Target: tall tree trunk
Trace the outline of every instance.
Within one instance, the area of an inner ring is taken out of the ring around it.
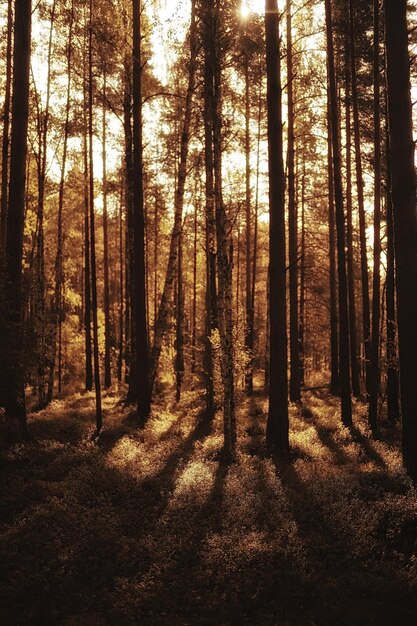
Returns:
[[[167,326],[169,311],[169,306],[172,299],[173,286],[177,265],[180,234],[181,230],[184,201],[184,196],[187,168],[190,127],[192,115],[196,64],[196,38],[195,9],[193,0],[191,13],[190,36],[190,58],[188,82],[186,97],[183,123],[181,136],[180,153],[175,200],[173,229],[171,235],[169,255],[164,285],[155,326],[154,340],[152,348],[150,367],[150,388],[152,393],[159,361],[163,340]]]
[[[233,458],[235,453],[236,439],[236,429],[234,395],[234,367],[232,293],[232,274],[233,256],[228,235],[229,224],[223,199],[222,178],[222,82],[220,52],[220,27],[221,23],[220,8],[220,0],[216,0],[213,5],[214,35],[212,42],[211,57],[214,69],[213,74],[214,79],[213,98],[213,157],[216,235],[217,251],[218,302],[219,331],[220,335],[223,390],[224,449],[227,457]],[[207,5],[212,5],[210,0]]]
[[[341,390],[341,401],[342,423],[346,426],[350,426],[352,421],[349,362],[349,327],[345,243],[345,230],[341,166],[341,156],[339,132],[339,118],[338,113],[333,40],[333,31],[331,7],[331,0],[325,0],[326,20],[327,57],[329,80],[329,86],[333,163],[337,240],[338,275],[339,283],[339,367]]]
[[[136,349],[135,294],[134,243],[133,193],[134,180],[133,159],[132,114],[132,88],[131,79],[132,67],[131,54],[125,56],[124,65],[124,92],[123,115],[124,137],[125,143],[124,148],[126,216],[126,317],[127,352],[126,357],[126,364],[128,368],[128,390],[126,400],[128,404],[136,403],[138,396],[137,360],[135,354]]]
[[[249,61],[248,54],[246,54],[245,65],[245,181],[246,185],[245,214],[246,240],[245,244],[246,250],[245,278],[246,288],[246,304],[245,311],[246,315],[245,326],[245,346],[249,359],[245,376],[245,386],[246,390],[249,394],[253,392],[253,365],[254,357],[253,353],[254,343],[254,317],[251,274],[252,269],[251,264],[252,237],[251,228],[251,196],[250,141],[250,90]]]
[[[387,234],[386,291],[386,322],[387,328],[386,332],[387,338],[386,346],[387,370],[387,409],[389,421],[394,424],[398,422],[400,418],[399,395],[399,380],[397,344],[397,319],[395,303],[395,270],[394,247],[394,228],[392,198],[391,189],[392,189],[391,174],[389,128],[387,122],[386,133],[387,182],[386,205]],[[386,96],[386,100],[387,120],[388,118],[388,102]]]
[[[55,262],[55,288],[52,311],[52,325],[51,354],[46,402],[51,403],[53,392],[56,363],[57,347],[58,349],[58,392],[61,393],[62,383],[62,310],[63,288],[63,215],[64,193],[66,169],[69,128],[69,119],[71,104],[70,100],[71,92],[72,37],[74,17],[74,2],[72,0],[71,5],[71,10],[68,34],[67,61],[67,86],[64,131],[63,148],[58,200],[57,233],[57,250]]]
[[[106,158],[107,160],[106,147],[107,136],[106,129],[106,108],[107,86],[107,70],[104,61],[103,76],[103,96],[102,119],[102,182],[103,204],[103,250],[104,282],[104,329],[105,333],[104,370],[104,387],[108,389],[111,385],[111,331],[110,308],[109,277],[109,261],[108,238],[108,221],[107,198],[107,169]]]
[[[39,144],[37,158],[38,183],[37,220],[37,234],[36,238],[34,296],[35,302],[35,323],[37,366],[37,382],[38,404],[39,408],[43,408],[46,404],[46,390],[45,386],[46,364],[46,319],[45,302],[46,292],[44,246],[44,212],[47,158],[47,142],[49,126],[50,108],[51,81],[52,46],[56,5],[56,1],[54,0],[51,7],[47,62],[46,94],[45,109],[38,103],[38,138]]]
[[[368,416],[369,425],[373,434],[377,434],[378,402],[380,373],[379,372],[379,357],[380,309],[381,303],[380,286],[381,240],[380,232],[381,218],[381,134],[380,127],[381,123],[380,104],[380,66],[379,43],[379,29],[380,25],[379,12],[379,0],[373,1],[374,18],[373,32],[374,36],[373,77],[374,85],[374,105],[373,109],[374,133],[374,244],[373,267],[372,329],[371,357]]]
[[[83,160],[84,170],[83,174],[84,190],[84,313],[85,335],[85,385],[86,391],[91,391],[93,387],[92,345],[91,316],[91,296],[90,237],[89,198],[89,173],[88,150],[88,114],[87,59],[87,52],[84,59],[83,94]],[[85,36],[84,47],[86,51],[87,41]]]
[[[25,206],[25,181],[29,103],[29,75],[31,44],[31,0],[15,0],[13,71],[10,175],[6,245],[2,347],[4,351],[3,374],[3,383],[6,424],[13,436],[17,423],[20,436],[26,436],[27,428],[25,400],[25,376],[24,372],[22,280],[23,235]]]
[[[280,455],[287,455],[289,448],[288,391],[287,367],[286,281],[285,226],[285,178],[283,160],[282,114],[282,94],[280,70],[280,54],[279,21],[277,0],[266,0],[265,22],[266,40],[267,88],[268,148],[269,178],[269,300],[270,304],[269,377],[269,407],[267,425],[267,438]]]
[[[183,233],[184,225],[182,225],[178,242],[178,261],[177,284],[176,322],[176,354],[175,365],[176,387],[176,402],[179,402],[181,398],[181,391],[184,375],[184,343],[183,330],[184,308],[183,268]]]
[[[348,292],[349,312],[350,357],[352,388],[353,395],[358,398],[360,394],[359,367],[357,341],[356,306],[355,285],[355,271],[353,241],[352,189],[351,152],[351,137],[350,98],[349,43],[349,39],[347,36],[346,47],[346,76],[345,81],[346,97],[345,110],[346,134],[346,224],[347,246]]]
[[[195,374],[196,364],[196,342],[197,320],[197,242],[198,229],[197,208],[197,189],[195,189],[195,204],[194,209],[193,232],[193,276],[192,299],[192,328],[191,351],[191,372]]]
[[[364,201],[364,189],[361,147],[360,127],[359,116],[357,86],[355,33],[354,10],[354,6],[355,0],[349,0],[350,44],[350,55],[352,98],[353,124],[354,132],[356,177],[358,200],[359,224],[360,249],[361,269],[362,295],[362,319],[365,357],[366,391],[369,395],[370,366],[371,356],[371,332],[370,317],[369,284],[367,255],[366,228]]]
[[[331,114],[330,109],[330,98],[328,95],[327,104],[327,125],[328,129],[327,138],[327,159],[328,181],[328,210],[329,232],[329,249],[330,315],[330,365],[331,369],[330,390],[331,394],[336,395],[340,395],[339,359],[338,318],[337,295],[336,243],[336,224],[334,200],[333,157],[332,150]]]
[[[133,4],[133,139],[133,166],[134,176],[133,199],[134,251],[134,264],[135,274],[134,278],[135,296],[134,300],[135,310],[136,349],[135,353],[138,383],[137,409],[139,421],[144,422],[150,414],[151,388],[149,370],[149,359],[146,310],[145,240],[143,180],[142,145],[142,88],[141,37],[141,13],[140,0],[132,0]]]
[[[403,427],[402,439],[404,464],[412,479],[417,482],[417,325],[417,225],[416,202],[416,177],[414,159],[414,150],[407,25],[406,10],[406,0],[385,0],[385,22],[387,61],[388,102],[393,211],[394,219],[397,303],[400,365],[400,378]]]
[[[88,70],[89,74],[88,87],[88,124],[89,146],[89,212],[90,234],[91,258],[91,297],[93,332],[93,350],[94,372],[95,401],[96,407],[96,430],[97,434],[101,431],[102,425],[101,384],[100,378],[99,363],[98,326],[97,278],[96,265],[95,232],[94,189],[93,145],[93,64],[92,49],[93,27],[93,0],[89,1],[89,29],[88,52]]]
[[[120,193],[119,218],[119,338],[118,349],[117,372],[117,377],[119,385],[122,381],[123,360],[124,346],[124,281],[125,277],[124,268],[124,251],[123,228],[123,210],[124,180],[122,179],[121,189]]]
[[[3,115],[2,157],[1,182],[0,213],[0,268],[2,268],[5,254],[7,227],[7,201],[9,170],[10,116],[12,65],[12,45],[13,19],[12,0],[8,0],[7,11],[7,32],[6,55],[6,65],[5,88]]]
[[[305,217],[306,199],[306,181],[305,160],[305,156],[303,153],[303,166],[301,184],[301,254],[300,277],[300,297],[299,320],[299,351],[300,373],[300,382],[303,386],[305,383],[305,327],[306,275],[306,265],[305,261],[306,257]]]
[[[298,313],[298,237],[297,214],[295,187],[295,168],[294,161],[295,151],[294,118],[293,75],[292,32],[291,0],[287,0],[286,10],[287,18],[287,64],[288,128],[287,135],[288,139],[287,152],[288,194],[288,216],[289,238],[289,279],[290,301],[290,383],[289,388],[290,400],[294,402],[300,402],[301,396],[298,326],[299,322]]]

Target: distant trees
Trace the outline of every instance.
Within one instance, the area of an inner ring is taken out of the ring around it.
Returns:
[[[142,426],[150,414],[152,396],[173,387],[178,402],[189,387],[204,388],[205,415],[208,425],[223,407],[225,452],[233,459],[236,441],[235,402],[241,393],[254,394],[265,383],[269,396],[267,431],[268,441],[283,457],[289,452],[289,402],[300,403],[305,388],[327,385],[341,400],[342,424],[352,425],[351,395],[369,403],[369,424],[373,433],[383,432],[384,417],[399,427],[402,402],[404,463],[415,476],[414,327],[415,201],[406,2],[374,1],[372,13],[364,0],[324,0],[321,13],[300,0],[267,1],[265,16],[241,12],[240,2],[192,0],[189,16],[177,13],[170,2],[171,21],[138,0],[37,3],[33,8],[22,1],[2,3],[7,35],[0,47],[1,135],[0,262],[1,317],[0,400],[8,418],[25,432],[26,406],[42,408],[58,394],[78,388],[96,392],[97,434],[102,426],[101,389],[121,388]],[[36,22],[36,42],[29,54],[28,11]],[[160,48],[171,48],[161,63]],[[387,54],[381,54],[385,31]]]

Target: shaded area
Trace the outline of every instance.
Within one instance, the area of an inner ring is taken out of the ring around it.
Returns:
[[[292,463],[281,463],[268,455],[265,440],[266,399],[260,395],[238,399],[239,450],[236,463],[223,464],[221,414],[209,427],[201,417],[198,394],[188,394],[177,407],[157,403],[150,422],[139,432],[115,397],[104,398],[105,429],[96,444],[89,439],[94,425],[93,398],[88,395],[54,405],[31,419],[37,441],[3,450],[1,460],[0,621],[6,624],[344,624],[414,624],[417,607],[417,495],[401,468],[400,454],[395,446],[367,438],[365,417],[358,404],[352,431],[341,427],[337,402],[330,397],[307,394],[302,412],[294,405],[291,417]]]

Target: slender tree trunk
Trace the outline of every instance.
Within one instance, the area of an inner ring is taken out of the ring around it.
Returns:
[[[338,275],[339,283],[339,313],[340,317],[339,324],[339,368],[341,388],[341,401],[342,423],[346,426],[350,426],[352,421],[349,362],[349,327],[345,243],[345,231],[341,166],[341,156],[339,132],[339,118],[338,114],[333,41],[333,32],[331,6],[330,0],[325,0],[326,18],[326,26],[329,85],[333,163],[337,240]]]
[[[305,226],[305,213],[306,199],[305,197],[306,185],[305,156],[303,153],[303,167],[301,185],[301,254],[300,277],[300,298],[299,321],[299,350],[300,372],[300,382],[303,386],[305,383],[305,325],[306,275],[305,261],[306,255]]]
[[[390,147],[394,225],[398,326],[400,363],[400,377],[403,430],[402,434],[403,458],[406,469],[413,480],[417,481],[417,328],[417,225],[416,202],[416,177],[414,159],[414,150],[407,24],[406,11],[406,0],[385,0],[385,17],[387,64],[388,105],[390,136]]]
[[[88,52],[88,69],[89,73],[88,88],[88,124],[89,146],[89,211],[91,258],[91,297],[93,332],[93,349],[94,371],[95,400],[96,408],[96,430],[97,434],[101,432],[102,424],[101,387],[99,364],[98,323],[97,282],[96,262],[95,231],[94,194],[93,140],[93,66],[92,49],[93,27],[93,0],[89,1],[89,29]]]
[[[371,332],[370,317],[369,284],[367,254],[365,210],[364,205],[364,188],[362,164],[360,128],[358,102],[356,64],[354,16],[354,4],[355,0],[350,0],[349,8],[350,24],[350,54],[352,97],[353,125],[354,131],[355,157],[356,174],[358,201],[360,249],[362,293],[362,317],[365,358],[366,390],[369,395],[369,390],[371,351]]]
[[[4,284],[3,337],[2,345],[4,352],[2,387],[4,391],[4,400],[6,423],[11,435],[15,434],[17,424],[20,436],[26,436],[27,430],[25,399],[25,375],[24,370],[22,280],[23,236],[25,207],[25,183],[28,119],[29,113],[29,76],[31,45],[31,0],[15,0],[13,71],[12,109],[11,144],[10,175],[6,245],[5,276]]]
[[[133,188],[134,182],[133,159],[132,114],[131,56],[126,55],[124,63],[124,103],[123,108],[124,112],[123,119],[125,144],[124,149],[125,172],[126,220],[126,322],[127,347],[126,364],[128,368],[128,389],[126,401],[130,405],[137,401],[138,395],[137,361],[135,355],[136,346],[135,299],[135,286],[134,279],[135,275],[134,262],[134,229],[133,206]]]
[[[55,290],[53,303],[52,322],[51,354],[46,402],[49,404],[52,401],[56,364],[57,347],[58,349],[58,392],[61,393],[62,385],[62,312],[63,290],[63,209],[67,154],[69,130],[69,118],[71,106],[71,82],[72,38],[74,15],[74,3],[72,0],[68,35],[67,62],[67,86],[64,130],[63,149],[58,200],[57,235],[57,250],[55,262]]]
[[[184,225],[182,225],[178,242],[178,263],[176,317],[176,354],[175,365],[176,387],[176,402],[179,402],[181,398],[181,391],[184,375],[184,343],[183,330],[184,308],[183,268],[183,231]]]
[[[12,71],[12,45],[13,19],[12,0],[8,0],[7,11],[7,28],[6,61],[5,94],[4,98],[3,119],[2,154],[0,213],[0,269],[2,268],[4,260],[6,244],[7,224],[7,199],[9,172],[10,114],[11,95]]]
[[[330,349],[331,369],[330,392],[335,396],[340,394],[339,359],[338,318],[337,295],[336,245],[336,224],[334,200],[334,189],[332,143],[330,100],[328,96],[327,109],[327,123],[328,131],[327,136],[328,148],[327,152],[328,178],[328,202],[329,236],[329,266],[330,296]]]
[[[392,198],[391,190],[392,188],[390,154],[390,145],[388,123],[386,130],[387,186],[386,202],[387,240],[386,296],[387,352],[386,356],[387,360],[387,392],[388,418],[390,422],[394,424],[398,422],[400,418],[399,395],[399,368],[397,348],[397,322],[395,296],[395,271],[394,248],[394,228]],[[388,102],[386,102],[387,118],[388,120]]]
[[[87,91],[87,53],[84,60],[84,82],[83,86],[84,92],[83,117],[83,149],[84,171],[84,291],[84,304],[85,310],[84,314],[85,324],[85,385],[86,391],[91,391],[93,387],[92,345],[91,318],[91,285],[90,248],[90,229],[89,206],[89,173],[88,150],[88,104],[87,100],[88,96]]]
[[[191,352],[191,372],[195,374],[196,364],[196,340],[197,318],[197,242],[198,229],[197,208],[197,191],[195,188],[194,224],[193,222],[193,273],[192,306],[192,329]]]
[[[269,185],[269,211],[270,215],[269,232],[269,300],[270,304],[269,391],[269,407],[267,425],[267,438],[280,455],[287,455],[289,448],[288,392],[287,367],[286,281],[285,228],[285,178],[283,160],[282,114],[282,94],[280,70],[280,55],[279,22],[277,0],[266,0],[265,24],[266,36],[267,96]]]
[[[106,161],[107,157],[106,150],[107,135],[106,128],[107,121],[106,121],[107,71],[104,62],[103,75],[103,96],[102,119],[102,182],[103,204],[103,257],[104,279],[104,331],[105,335],[104,352],[104,388],[109,388],[111,385],[111,331],[110,308],[109,277],[108,220],[107,197],[107,165]]]
[[[184,201],[184,194],[187,171],[190,126],[193,106],[192,100],[194,91],[196,63],[196,39],[195,10],[193,1],[190,30],[190,58],[188,82],[181,138],[180,154],[174,212],[174,224],[171,236],[168,262],[164,285],[155,326],[154,340],[152,348],[150,367],[150,388],[152,393],[164,337],[167,327],[170,303],[172,298],[174,278],[177,266],[180,234],[181,230]]]
[[[250,92],[249,59],[246,55],[245,66],[245,171],[246,193],[245,204],[246,240],[245,244],[246,250],[246,264],[245,268],[246,290],[246,307],[245,311],[246,315],[245,326],[245,346],[249,359],[246,371],[245,380],[245,386],[246,390],[250,395],[253,391],[253,366],[254,330],[253,326],[254,322],[253,299],[252,295],[251,264],[252,234],[251,230],[251,196],[250,141]]]
[[[212,109],[213,119],[212,129],[214,180],[215,215],[217,254],[218,300],[218,315],[221,350],[221,366],[223,386],[224,450],[228,458],[233,458],[235,454],[236,438],[236,429],[234,395],[234,367],[233,330],[232,267],[233,261],[232,248],[229,244],[228,229],[229,225],[223,199],[222,177],[222,82],[219,44],[220,40],[220,1],[216,0],[213,4],[211,0],[207,3],[212,8],[214,37],[211,42],[211,52],[210,57],[213,64],[213,105]]]
[[[55,0],[51,8],[47,63],[47,80],[45,110],[38,106],[38,129],[39,151],[37,156],[38,182],[37,227],[35,262],[35,284],[34,291],[36,318],[35,326],[36,338],[38,406],[42,409],[46,404],[46,349],[46,321],[45,300],[46,292],[44,246],[44,213],[47,155],[47,142],[49,126],[50,107],[52,47],[56,5]]]
[[[118,350],[117,373],[118,384],[122,382],[123,359],[124,345],[124,281],[125,277],[124,268],[124,252],[123,229],[123,210],[122,212],[124,189],[123,191],[124,181],[122,181],[120,194],[119,219],[119,341]]]
[[[379,0],[374,0],[373,4],[374,14],[374,48],[373,69],[374,91],[374,180],[374,242],[373,275],[372,324],[371,360],[370,375],[368,417],[369,425],[373,434],[377,434],[378,402],[380,376],[379,371],[379,358],[380,310],[381,303],[380,286],[381,240],[380,232],[381,218],[381,134],[380,127],[381,123],[380,104],[380,75],[379,30],[380,25],[379,12]]]
[[[350,358],[351,368],[352,392],[355,397],[360,397],[359,363],[358,359],[357,336],[356,311],[355,280],[354,254],[353,245],[353,226],[352,203],[352,182],[351,159],[351,144],[350,91],[349,52],[349,39],[347,36],[346,49],[346,77],[345,81],[346,95],[345,113],[346,127],[346,224],[347,246],[348,291],[349,313]]]
[[[140,422],[144,422],[150,414],[151,388],[150,381],[146,307],[145,246],[144,204],[143,187],[142,138],[142,96],[141,88],[142,74],[141,51],[141,14],[140,0],[132,0],[133,4],[133,155],[134,186],[133,191],[134,258],[135,315],[136,349],[135,353],[138,382],[137,412]]]
[[[299,322],[298,313],[298,240],[297,211],[295,189],[295,171],[294,160],[295,152],[294,119],[293,74],[292,31],[291,0],[287,0],[286,10],[287,16],[287,63],[288,129],[287,134],[288,138],[287,155],[288,187],[288,215],[289,237],[289,268],[290,314],[290,382],[289,388],[290,400],[294,402],[301,402],[301,392],[298,326]]]

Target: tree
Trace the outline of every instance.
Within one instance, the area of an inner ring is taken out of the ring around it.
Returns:
[[[416,200],[416,177],[414,161],[414,145],[412,128],[412,108],[410,88],[410,73],[407,26],[407,0],[385,0],[385,29],[387,61],[388,110],[390,142],[391,188],[394,221],[397,305],[400,367],[400,382],[403,425],[402,441],[404,465],[413,480],[417,482],[417,388],[416,384],[417,368],[417,227]]]
[[[142,138],[142,118],[141,113],[142,101],[141,78],[142,74],[141,51],[141,17],[140,0],[133,0],[133,47],[132,51],[133,91],[133,214],[134,240],[134,275],[135,339],[136,372],[138,383],[137,410],[139,421],[143,422],[148,418],[150,411],[150,388],[146,302],[145,253],[144,197],[143,189]]]
[[[345,243],[345,233],[341,165],[341,156],[339,130],[339,120],[337,99],[333,39],[332,13],[330,0],[325,0],[326,20],[327,58],[328,67],[332,144],[336,218],[339,291],[339,359],[340,365],[339,369],[341,390],[342,423],[346,426],[350,426],[352,422],[352,417],[350,389],[349,358],[349,330]]]
[[[3,378],[2,383],[6,420],[13,433],[14,427],[17,421],[21,436],[26,436],[27,428],[25,394],[24,360],[22,314],[22,274],[23,234],[25,207],[25,184],[27,137],[29,110],[29,74],[31,47],[31,0],[16,0],[15,5],[14,31],[13,74],[10,176],[6,244],[5,278],[4,283],[4,305],[2,325],[3,337]]]
[[[266,0],[265,22],[266,42],[267,88],[268,148],[269,180],[269,213],[270,217],[269,236],[269,286],[270,320],[269,379],[269,406],[267,426],[267,439],[276,449],[279,454],[284,455],[289,451],[289,441],[287,359],[286,294],[285,217],[285,205],[284,201],[285,189],[283,158],[282,113],[282,95],[280,67],[279,22],[277,0]]]
[[[298,242],[297,211],[295,191],[295,146],[294,127],[293,56],[291,0],[287,0],[286,10],[287,18],[287,83],[288,105],[288,126],[287,135],[288,139],[287,154],[288,188],[288,212],[289,234],[289,279],[290,301],[290,384],[290,399],[294,402],[299,402],[301,398],[301,388],[298,328],[299,324],[298,313]]]

